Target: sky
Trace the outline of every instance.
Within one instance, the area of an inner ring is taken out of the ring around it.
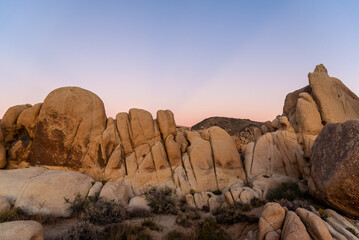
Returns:
[[[115,117],[118,112],[127,112],[131,108],[140,108],[150,111],[155,118],[158,109],[169,109],[174,112],[177,125],[191,126],[204,119],[213,116],[244,118],[260,121],[272,120],[281,113],[286,94],[308,85],[307,74],[313,71],[316,65],[322,63],[327,67],[329,74],[342,80],[355,93],[359,95],[359,0],[336,1],[296,1],[238,0],[234,1],[188,0],[101,1],[95,0],[32,1],[0,0],[0,119],[9,107],[20,104],[35,104],[43,101],[49,92],[57,88],[67,86],[77,86],[92,91],[104,101],[107,117]]]

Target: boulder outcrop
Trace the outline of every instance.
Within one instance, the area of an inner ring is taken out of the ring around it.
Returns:
[[[32,214],[37,214],[49,216],[61,216],[65,217],[69,216],[72,212],[70,203],[66,203],[65,199],[68,199],[68,202],[73,202],[76,197],[77,196],[83,199],[87,196],[89,190],[92,186],[93,178],[77,172],[67,171],[50,170],[43,168],[23,168],[25,169],[3,170],[0,171],[0,195],[8,199],[11,203],[20,208],[27,213]]]
[[[326,125],[318,136],[312,148],[311,163],[311,177],[309,180],[309,189],[311,194],[315,197],[337,209],[342,211],[349,215],[359,217],[359,159],[359,120],[350,120],[344,123],[338,124],[331,123]]]
[[[359,118],[359,98],[348,88],[338,79],[329,76],[327,70],[324,65],[320,64],[315,69],[313,73],[309,73],[308,77],[310,85],[312,89],[313,97],[316,101],[319,107],[320,112],[324,123],[337,123],[346,121],[351,119],[355,119]]]

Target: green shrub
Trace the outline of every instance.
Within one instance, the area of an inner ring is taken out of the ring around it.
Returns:
[[[158,188],[152,187],[150,190],[145,193],[146,200],[148,201],[149,205],[154,213],[159,214],[175,214],[177,213],[177,209],[175,203],[175,198],[173,195],[172,189],[167,187],[163,188]]]
[[[213,194],[217,195],[221,195],[222,193],[222,191],[218,189],[214,191],[213,190]]]
[[[64,198],[65,202],[65,203],[70,204],[70,209],[71,209],[73,213],[77,213],[82,212],[87,208],[90,203],[95,201],[97,199],[93,198],[83,198],[80,194],[76,194],[74,199],[75,200],[71,201],[67,198]]]
[[[267,195],[267,199],[270,201],[274,201],[283,199],[287,200],[292,201],[296,199],[301,199],[304,197],[304,193],[300,191],[298,184],[295,182],[286,182],[282,183],[276,188],[269,191]]]
[[[100,199],[100,200],[94,203],[94,202],[89,203],[85,209],[84,208],[83,217],[84,220],[94,224],[100,224],[100,225],[112,223],[117,223],[121,222],[128,217],[128,215],[126,209],[120,204],[113,201],[107,201]]]
[[[347,230],[353,234],[355,237],[356,235],[356,233],[354,229],[349,227],[346,227],[346,231]]]

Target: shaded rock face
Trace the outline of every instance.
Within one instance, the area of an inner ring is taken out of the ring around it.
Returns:
[[[88,149],[88,145],[93,138],[99,135],[105,130],[106,124],[106,117],[103,102],[95,94],[83,89],[75,87],[59,88],[50,93],[46,98],[41,108],[39,115],[36,120],[35,126],[34,139],[31,147],[29,156],[27,160],[33,164],[40,164],[54,166],[64,166],[74,168],[80,168],[85,164],[81,161]]]
[[[239,138],[241,143],[247,143],[256,140],[259,136],[268,132],[273,131],[273,129],[270,122],[263,123],[261,122],[252,121],[248,119],[241,119],[221,117],[210,117],[198,123],[191,127],[192,130],[202,130],[207,129],[214,126],[217,126],[223,129],[230,135],[236,138]]]
[[[318,136],[312,148],[311,163],[311,177],[309,180],[309,188],[310,192],[313,196],[342,211],[349,215],[359,217],[359,158],[359,120],[350,120],[341,124],[330,123],[326,125]]]

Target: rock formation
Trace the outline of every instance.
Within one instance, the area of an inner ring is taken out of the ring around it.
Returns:
[[[309,189],[313,196],[342,211],[352,216],[359,217],[359,140],[359,120],[349,120],[344,123],[338,124],[331,123],[326,125],[318,136],[312,148],[311,163],[311,177],[309,181]]]
[[[353,216],[358,216],[358,169],[356,137],[359,130],[359,121],[349,121],[342,124],[331,124],[359,118],[359,99],[340,80],[330,77],[323,65],[319,65],[308,75],[309,85],[287,95],[283,109],[283,114],[266,123],[246,122],[235,126],[233,120],[219,119],[225,126],[221,128],[209,120],[191,129],[176,126],[174,115],[170,110],[158,110],[155,120],[148,111],[134,108],[117,114],[114,118],[106,116],[103,103],[95,94],[77,87],[66,87],[54,90],[45,99],[43,103],[10,107],[0,122],[0,168],[7,168],[0,171],[0,196],[4,196],[12,203],[30,213],[39,211],[44,215],[48,214],[65,216],[69,214],[68,209],[60,203],[64,196],[73,198],[76,192],[86,196],[100,196],[104,199],[120,202],[144,205],[143,193],[151,187],[169,187],[174,190],[175,194],[189,205],[199,209],[206,208],[213,212],[222,206],[239,204],[246,205],[257,199],[264,200],[269,190],[283,182],[294,181],[305,187],[308,180],[311,194],[336,209]],[[327,236],[323,223],[333,235],[348,234],[332,220],[322,223],[303,210],[286,212],[279,206],[267,206],[260,222],[260,239],[290,239],[295,231],[307,240],[310,236],[316,239]],[[273,212],[280,212],[277,226],[266,226],[266,222]],[[37,189],[47,189],[51,196],[41,193]],[[99,180],[110,180],[103,185]],[[32,167],[26,170],[16,168]]]
[[[16,106],[9,109],[5,114],[1,123],[8,155],[7,161],[7,169],[29,166],[45,166],[49,168],[79,171],[87,173],[97,179],[119,180],[132,190],[132,195],[140,195],[150,186],[165,185],[187,194],[192,189],[199,192],[229,189],[232,184],[242,184],[246,178],[240,155],[237,150],[234,139],[223,130],[217,127],[200,132],[177,129],[173,113],[168,110],[158,110],[156,119],[147,111],[140,109],[130,109],[128,113],[118,113],[115,119],[106,117],[102,101],[94,94],[86,90],[75,87],[67,87],[54,90],[48,95],[42,104]],[[2,156],[1,162],[3,168],[6,162]]]

